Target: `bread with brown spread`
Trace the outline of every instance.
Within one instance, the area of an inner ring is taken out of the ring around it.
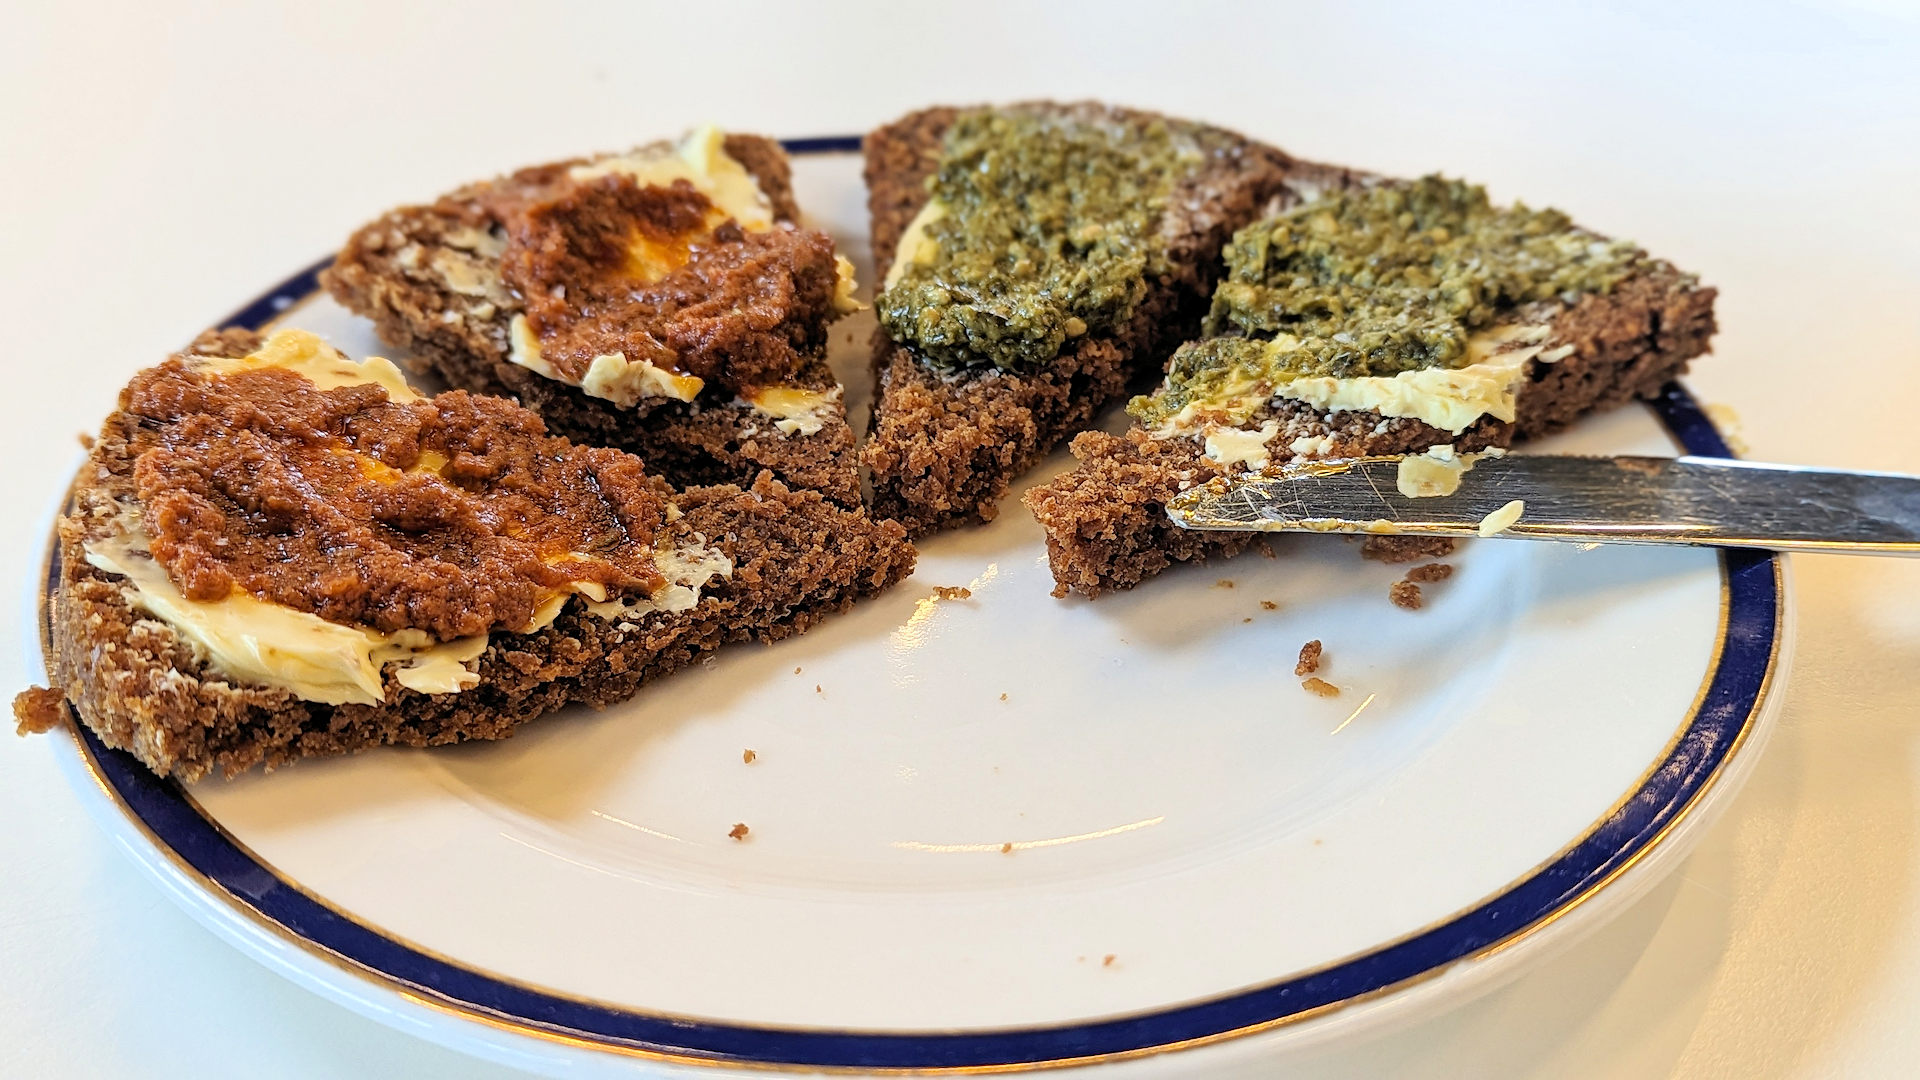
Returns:
[[[720,242],[697,243],[679,277],[688,288],[638,319],[640,329],[660,329],[666,354],[716,353],[728,361],[694,373],[708,375],[708,384],[690,402],[659,396],[621,405],[511,361],[513,321],[552,297],[523,295],[501,263],[516,254],[513,241],[529,220],[609,182],[572,179],[575,172],[613,156],[553,163],[461,188],[429,204],[395,209],[354,233],[321,280],[338,302],[373,321],[379,336],[419,372],[455,388],[511,397],[540,415],[554,432],[582,442],[632,450],[675,484],[750,483],[764,469],[792,489],[817,491],[846,506],[859,501],[854,441],[838,386],[825,360],[826,325],[837,316],[831,242],[823,233],[800,228],[788,160],[776,140],[730,133],[721,144],[726,155],[741,164],[766,200],[778,239],[824,246],[828,258],[713,264],[714,258],[739,247],[739,230],[720,227]],[[818,430],[796,430],[752,406],[737,393],[741,381],[758,381],[829,396],[813,418]],[[771,354],[785,358],[770,374],[744,363]],[[679,319],[672,334],[647,322]],[[573,237],[576,249],[605,237]],[[634,152],[661,151],[664,143]]]
[[[585,449],[605,476],[624,476],[633,494],[616,514],[651,504],[657,549],[698,542],[724,555],[731,570],[702,583],[691,605],[610,615],[589,613],[581,596],[566,597],[557,617],[533,633],[494,630],[468,668],[471,685],[456,692],[421,692],[402,684],[394,664],[379,668],[383,699],[371,704],[321,704],[281,687],[248,684],[210,666],[206,651],[142,605],[128,579],[89,560],[87,547],[125,533],[129,513],[155,527],[139,494],[168,483],[154,432],[203,420],[205,408],[171,388],[174,417],[130,411],[132,385],[93,447],[59,523],[58,588],[50,598],[51,690],[29,690],[14,702],[22,731],[45,729],[73,710],[107,745],[131,752],[156,772],[188,780],[389,744],[425,746],[508,736],[521,724],[571,703],[603,706],[628,698],[645,683],[741,640],[774,641],[799,632],[910,574],[916,556],[901,527],[762,474],[748,484],[675,488],[640,475],[640,463],[615,451]],[[216,472],[219,513],[190,502],[164,507],[160,530],[180,543],[225,546],[227,533],[246,541],[287,526],[281,495],[242,476],[278,468],[271,454],[250,471],[243,449],[217,433],[209,453],[172,462],[190,490]],[[229,331],[205,335],[182,357],[240,357],[261,347],[259,334]],[[428,528],[409,519],[434,512],[432,501],[374,511],[399,532]],[[488,413],[538,437],[538,423],[506,402],[475,399]],[[484,473],[484,463],[453,451],[440,467],[456,480]],[[387,620],[430,607],[437,594],[430,583],[405,605],[380,609]],[[359,603],[367,598],[347,591],[358,578],[322,575],[328,591]],[[357,439],[367,454],[384,455],[400,430]],[[434,624],[457,628],[457,612],[433,611]],[[397,479],[405,475],[362,460],[369,471]],[[355,431],[364,418],[354,413],[336,427]],[[539,452],[549,457],[566,448],[549,439]],[[497,482],[512,486],[522,478],[495,472]],[[298,535],[287,537],[288,550],[302,549]],[[395,546],[415,542],[389,532]]]

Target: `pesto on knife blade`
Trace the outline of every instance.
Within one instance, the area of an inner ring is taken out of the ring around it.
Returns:
[[[1205,158],[1192,133],[1162,120],[1141,124],[1087,122],[1024,112],[975,111],[958,117],[946,137],[940,164],[928,184],[933,199],[896,252],[900,276],[876,299],[877,316],[891,337],[937,365],[948,367],[992,366],[1013,371],[1034,371],[1054,358],[1071,337],[1116,331],[1132,315],[1151,278],[1167,272],[1165,244],[1157,229],[1166,200],[1182,177],[1198,169]]]
[[[1645,254],[1629,242],[1607,240],[1579,229],[1560,210],[1491,206],[1483,187],[1436,176],[1331,194],[1241,230],[1227,250],[1228,275],[1216,291],[1202,340],[1182,346],[1171,362],[1165,385],[1156,394],[1135,398],[1128,410],[1146,425],[1159,425],[1189,405],[1208,406],[1303,377],[1386,377],[1427,368],[1455,368],[1469,362],[1468,341],[1524,304],[1585,293],[1606,293],[1643,263]]]

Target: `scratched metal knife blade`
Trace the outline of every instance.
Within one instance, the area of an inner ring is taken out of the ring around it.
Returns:
[[[1397,489],[1400,458],[1384,457],[1301,463],[1274,474],[1199,486],[1171,499],[1166,512],[1176,524],[1189,529],[1245,531],[1306,531],[1458,536],[1477,535],[1484,521],[1517,500],[1525,506],[1501,537],[1613,543],[1670,543],[1817,552],[1920,556],[1920,477],[1890,473],[1838,471],[1710,458],[1598,457],[1509,455],[1476,459],[1452,494],[1411,498]]]

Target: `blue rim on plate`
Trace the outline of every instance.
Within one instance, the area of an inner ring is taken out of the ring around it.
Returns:
[[[1127,1057],[1246,1034],[1305,1018],[1411,983],[1540,928],[1596,892],[1656,845],[1702,796],[1757,721],[1776,657],[1783,600],[1779,560],[1771,553],[1731,550],[1721,553],[1726,605],[1718,654],[1689,722],[1637,789],[1574,845],[1497,896],[1423,932],[1319,970],[1200,1002],[1103,1021],[976,1032],[856,1032],[760,1027],[647,1014],[561,996],[508,982],[411,948],[323,904],[263,865],[201,812],[177,783],[157,777],[130,754],[107,748],[77,717],[74,724],[87,766],[157,846],[243,912],[305,948],[349,965],[357,973],[473,1020],[604,1050],[681,1062],[801,1069],[934,1070],[1016,1069]],[[1720,434],[1688,392],[1675,382],[1649,405],[1687,453],[1703,456],[1732,457]],[[315,292],[328,258],[302,271],[235,313],[224,325],[258,329]],[[859,136],[785,140],[791,154],[851,152],[860,149]],[[55,592],[58,559],[51,561],[47,596]]]

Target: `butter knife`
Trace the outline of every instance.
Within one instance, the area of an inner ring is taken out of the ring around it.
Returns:
[[[1497,535],[1516,538],[1613,543],[1681,544],[1832,553],[1920,556],[1920,477],[1893,473],[1829,470],[1713,458],[1601,457],[1508,455],[1477,457],[1449,494],[1413,497],[1399,490],[1401,457],[1378,457],[1298,463],[1272,474],[1232,481],[1216,480],[1179,494],[1166,509],[1174,523],[1189,530],[1304,531],[1449,536]]]

